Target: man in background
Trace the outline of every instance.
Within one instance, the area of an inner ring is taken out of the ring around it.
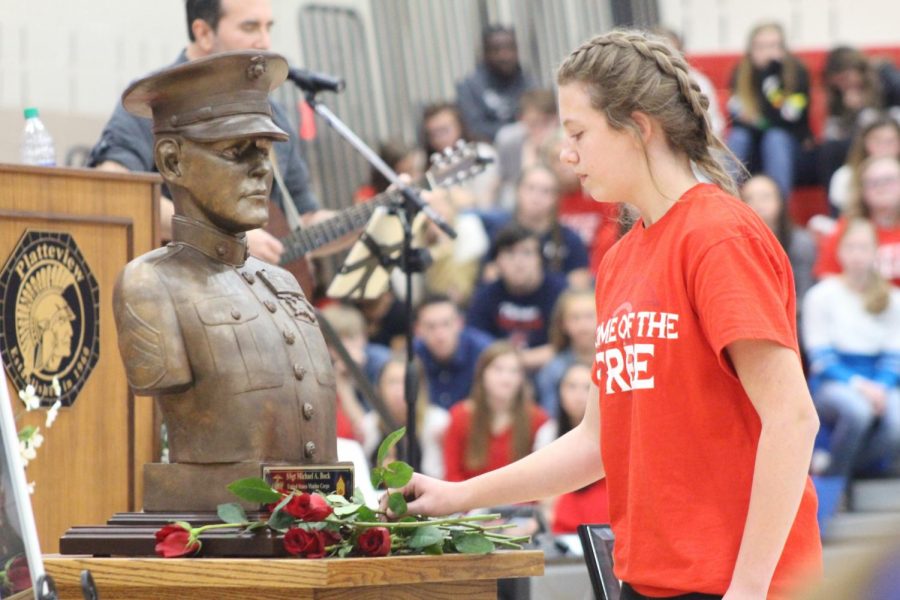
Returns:
[[[271,43],[270,33],[274,23],[270,0],[185,0],[189,42],[173,64],[179,64],[227,51],[240,50],[269,50]],[[291,125],[284,108],[270,99],[273,122],[288,134],[288,140],[274,142],[276,181],[272,188],[271,201],[286,214],[290,225],[295,207],[300,221],[291,225],[308,225],[331,216],[330,211],[319,210],[317,201],[310,189],[308,168],[302,157],[299,137]],[[97,144],[92,150],[89,165],[104,170],[122,172],[134,171],[157,172],[153,157],[152,121],[127,113],[120,102],[105,127]],[[251,254],[267,262],[277,264],[284,250],[281,242],[263,229],[255,229],[247,232],[248,247]],[[171,240],[171,218],[175,210],[165,187],[160,204],[161,238]]]
[[[520,64],[515,33],[512,28],[496,25],[486,27],[482,37],[483,51],[483,61],[472,74],[460,82],[457,87],[457,103],[468,131],[479,141],[493,142],[500,127],[515,121],[519,110],[519,100],[523,93],[534,86],[533,78],[523,70]]]

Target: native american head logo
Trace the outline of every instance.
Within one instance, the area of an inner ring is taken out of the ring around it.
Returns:
[[[12,380],[19,390],[33,384],[38,396],[50,402],[55,400],[51,391],[52,380],[57,377],[63,390],[62,401],[64,405],[71,405],[97,361],[99,351],[98,286],[74,241],[69,234],[26,231],[0,275],[0,354]]]

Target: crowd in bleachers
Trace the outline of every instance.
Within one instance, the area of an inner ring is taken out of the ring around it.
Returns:
[[[462,234],[453,241],[435,228],[425,232],[435,263],[410,292],[399,285],[377,300],[325,311],[399,424],[404,422],[402,338],[406,316],[400,298],[413,293],[416,355],[423,380],[419,393],[418,440],[424,473],[456,481],[502,466],[565,433],[581,416],[591,395],[590,367],[593,357],[596,322],[593,278],[605,253],[635,220],[625,205],[598,204],[584,193],[575,174],[558,160],[561,137],[552,90],[539,89],[519,63],[514,32],[499,26],[485,30],[482,63],[457,87],[457,99],[424,107],[420,125],[421,148],[385,141],[381,155],[398,171],[418,178],[428,155],[463,140],[478,141],[496,161],[495,166],[468,183],[430,195],[433,205]],[[732,74],[726,117],[718,114],[719,101],[711,97],[713,125],[727,141],[742,197],[771,229],[789,257],[794,271],[801,337],[811,388],[823,427],[815,472],[849,478],[862,470],[892,472],[900,445],[900,290],[900,220],[900,69],[843,46],[829,52],[820,78],[829,103],[825,124],[814,128],[810,122],[811,76],[803,61],[789,51],[782,27],[766,22],[752,29],[744,55]],[[336,359],[340,413],[339,435],[359,440],[370,457],[388,431]],[[555,531],[571,531],[578,522],[603,520],[607,511],[602,483],[557,499],[559,511],[550,509]],[[807,223],[792,222],[789,201],[795,187],[812,184],[827,189],[832,211]],[[363,201],[388,186],[376,173],[357,195]],[[697,72],[710,95],[715,88]],[[660,31],[678,45],[677,35]]]

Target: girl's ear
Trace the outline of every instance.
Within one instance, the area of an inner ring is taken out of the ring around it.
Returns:
[[[637,126],[642,141],[645,146],[649,143],[650,139],[653,134],[656,127],[656,122],[651,119],[648,115],[642,112],[636,111],[631,114],[631,117]]]

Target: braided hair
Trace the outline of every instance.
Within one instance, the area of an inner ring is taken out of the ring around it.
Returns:
[[[557,72],[557,84],[581,83],[586,86],[593,107],[603,113],[611,127],[618,130],[630,129],[637,134],[639,130],[631,115],[635,110],[658,120],[671,149],[686,155],[711,180],[733,195],[738,194],[734,180],[713,152],[730,157],[736,165],[740,163],[712,131],[707,110],[710,102],[690,75],[685,59],[660,37],[634,30],[617,29],[595,37],[575,49],[562,63]]]

